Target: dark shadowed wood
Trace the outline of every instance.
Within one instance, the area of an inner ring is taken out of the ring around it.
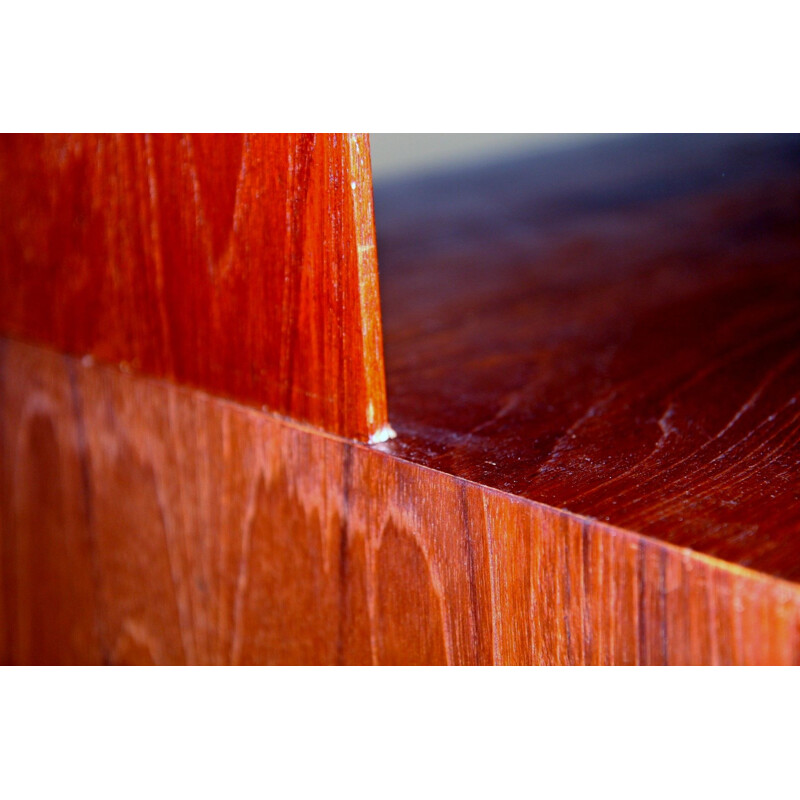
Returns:
[[[79,361],[27,345],[8,343],[1,354],[2,424],[0,431],[2,510],[2,600],[7,616],[0,657],[10,663],[346,663],[413,664],[795,663],[800,657],[800,587],[413,464],[366,446],[330,437],[203,393]]]
[[[389,401],[398,440],[382,447],[415,463],[789,579],[800,580],[800,137],[687,137],[655,136],[630,139],[376,188]]]
[[[170,378],[308,422],[338,434],[363,439],[385,432],[386,412],[368,142],[364,135],[86,135],[0,136],[0,331],[160,377]]]

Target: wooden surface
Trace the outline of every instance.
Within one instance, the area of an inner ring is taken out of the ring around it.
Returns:
[[[414,464],[366,446],[327,436],[203,393],[71,359],[40,348],[10,342],[3,347],[0,368],[1,404],[2,582],[5,628],[0,633],[0,657],[4,663],[199,663],[357,664],[796,663],[800,657],[800,591],[798,587]]]
[[[431,468],[791,580],[800,580],[800,141],[797,137],[655,137],[630,139],[375,188],[390,411],[399,438],[383,447],[389,452]]]
[[[365,135],[90,135],[0,136],[0,332],[157,376],[172,379],[304,421],[342,435],[362,439],[385,436],[387,425],[368,140]]]
[[[398,439],[369,447],[183,386],[7,339],[0,350],[0,531],[2,660],[13,663],[797,663],[800,658],[800,185],[800,147],[796,138],[658,137],[619,142],[376,189],[389,403]]]

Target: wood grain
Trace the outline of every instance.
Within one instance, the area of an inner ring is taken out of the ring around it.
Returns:
[[[2,348],[0,409],[2,603],[6,610],[0,654],[4,663],[567,664],[796,663],[800,657],[800,587],[414,464],[367,446],[329,436],[199,392],[12,342]]]
[[[800,144],[797,137],[647,137],[379,188],[377,197],[389,394],[397,440],[369,447],[192,389],[7,339],[0,352],[0,654],[7,663],[124,663],[791,664],[800,660],[800,326]]]
[[[314,424],[338,434],[363,440],[386,435],[387,426],[368,140],[364,135],[100,135],[0,136],[0,332],[112,363],[122,363],[134,371],[172,379]]]
[[[382,447],[394,454],[440,471],[786,579],[800,581],[800,137],[660,136],[636,138],[375,187],[389,398],[397,440]]]

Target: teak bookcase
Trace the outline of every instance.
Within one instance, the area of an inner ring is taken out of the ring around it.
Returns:
[[[794,664],[800,654],[800,140],[781,136],[637,136],[379,186],[373,201],[368,138],[363,135],[82,135],[0,136],[0,662],[14,664]]]

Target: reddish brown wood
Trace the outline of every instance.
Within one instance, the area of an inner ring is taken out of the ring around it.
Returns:
[[[312,423],[333,432],[365,440],[387,429],[368,140],[364,135],[125,135],[0,136],[0,191],[3,213],[0,228],[0,332],[44,343],[70,353],[85,354],[155,376],[170,378]]]
[[[0,620],[4,661],[142,663],[797,663],[800,657],[800,402],[800,147],[796,138],[666,138],[621,142],[461,175],[396,185],[378,193],[389,393],[398,440],[369,448],[204,393],[11,340],[0,354]]]
[[[398,439],[385,450],[428,467],[787,579],[800,578],[800,137],[681,137],[641,137],[376,189],[389,400]]]
[[[79,361],[27,345],[8,343],[2,352],[1,503],[2,595],[8,619],[0,657],[10,663],[352,663],[409,664],[795,663],[800,657],[800,587],[407,462],[370,447],[326,436],[202,393]]]

